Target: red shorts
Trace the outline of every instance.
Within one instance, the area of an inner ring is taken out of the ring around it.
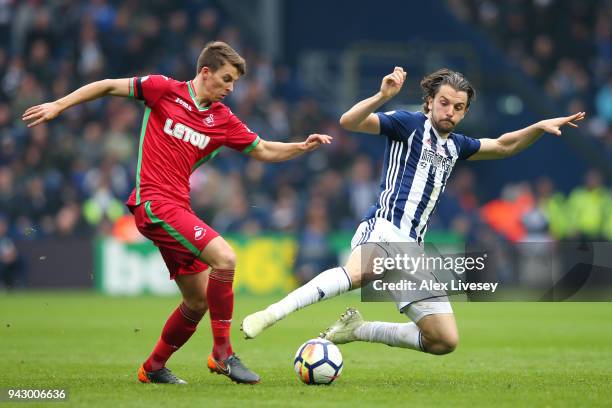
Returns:
[[[186,275],[199,273],[208,269],[208,265],[199,259],[200,253],[212,239],[220,235],[217,232],[196,216],[192,211],[171,203],[147,201],[138,206],[130,208],[135,217],[136,225],[141,234],[148,238],[158,247],[170,273],[170,278],[174,279],[176,275]]]

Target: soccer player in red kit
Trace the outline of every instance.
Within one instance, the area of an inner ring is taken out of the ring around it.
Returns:
[[[140,136],[135,188],[127,202],[140,232],[158,247],[170,273],[180,290],[183,300],[167,321],[154,350],[138,371],[138,379],[142,382],[185,384],[164,366],[170,356],[190,338],[204,314],[209,308],[214,344],[207,363],[210,371],[222,374],[239,383],[258,383],[259,376],[247,368],[232,351],[230,333],[234,297],[232,286],[237,257],[231,247],[214,229],[196,216],[190,207],[189,178],[193,171],[216,155],[223,146],[249,154],[257,160],[272,162],[288,160],[331,142],[331,136],[314,134],[301,143],[286,143],[265,141],[247,127],[220,101],[232,91],[235,83],[246,70],[245,60],[225,42],[207,43],[198,59],[196,77],[185,83],[160,75],[118,79],[108,79],[91,83],[58,100],[29,108],[22,114],[29,127],[51,120],[71,106],[107,95],[131,97],[144,101],[145,109]]]

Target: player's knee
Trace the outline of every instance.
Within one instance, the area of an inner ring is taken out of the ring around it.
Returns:
[[[436,336],[430,340],[430,344],[427,349],[429,353],[437,355],[443,355],[448,354],[454,351],[457,347],[459,342],[459,337],[457,332],[450,332],[441,333]]]
[[[459,343],[459,338],[457,333],[451,333],[443,336],[440,340],[441,347],[444,352],[443,354],[447,354],[453,352],[457,347]]]
[[[234,270],[236,266],[236,255],[233,250],[228,248],[219,253],[212,262],[211,265],[213,269]]]
[[[427,352],[431,354],[440,355],[448,354],[454,351],[458,345],[459,341],[459,336],[456,327],[452,327],[447,325],[432,324],[434,325],[427,325],[421,328],[423,344]]]

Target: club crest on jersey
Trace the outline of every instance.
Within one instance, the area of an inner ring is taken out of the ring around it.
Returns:
[[[195,233],[194,238],[195,240],[199,240],[205,235],[206,231],[207,230],[200,226],[194,226],[194,231]]]
[[[437,152],[443,155],[445,154],[444,149],[442,146],[438,145],[436,147]],[[429,136],[425,139],[425,143],[429,145],[430,146],[432,146],[431,136],[430,138]]]
[[[183,141],[189,143],[198,148],[203,150],[207,145],[210,141],[210,137],[196,131],[185,125],[180,123],[175,123],[173,127],[173,120],[168,118],[165,123],[164,129],[164,133],[170,136],[174,137]]]
[[[204,124],[210,127],[214,126],[214,117],[212,113],[207,116],[207,117],[203,119]]]

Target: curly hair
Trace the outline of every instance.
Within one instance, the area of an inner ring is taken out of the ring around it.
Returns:
[[[422,107],[424,114],[429,112],[428,104],[430,96],[433,99],[442,85],[448,85],[457,91],[462,91],[467,93],[467,101],[466,110],[470,105],[471,101],[475,98],[475,90],[465,77],[461,73],[445,68],[443,68],[427,75],[421,80],[420,85],[423,91],[423,103]]]

